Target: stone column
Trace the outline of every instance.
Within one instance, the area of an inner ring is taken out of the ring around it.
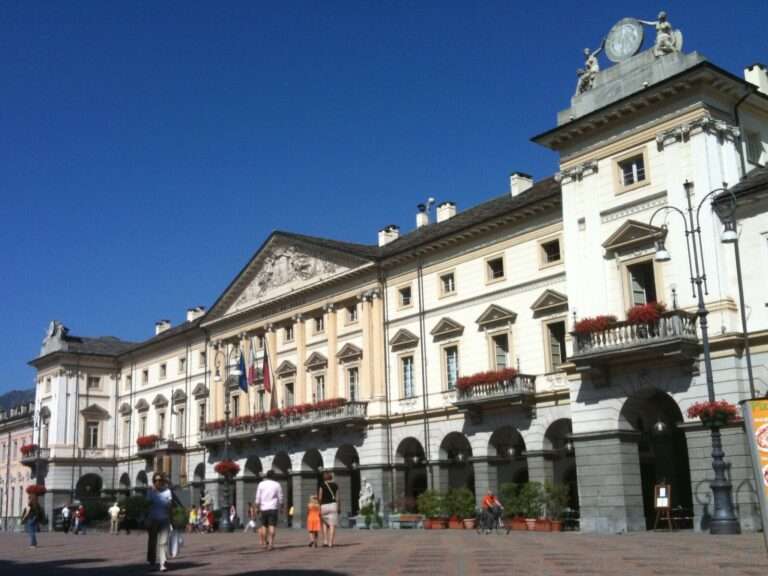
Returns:
[[[337,347],[337,316],[333,304],[328,304],[324,307],[325,315],[325,329],[327,338],[328,354],[327,381],[327,393],[329,398],[344,396],[338,384],[338,364],[336,359]]]
[[[575,435],[573,439],[575,447],[578,481],[582,532],[616,533],[645,530],[645,523],[638,446],[640,434],[632,431],[611,430],[593,433]]]
[[[294,508],[293,525],[294,528],[304,528],[306,523],[306,511],[310,496],[317,494],[317,473],[313,472],[299,472],[292,474],[293,490],[293,504]]]
[[[297,348],[297,370],[295,378],[294,388],[295,404],[301,404],[305,403],[307,398],[312,396],[310,391],[308,394],[306,383],[306,369],[304,365],[306,360],[306,324],[302,315],[298,314],[294,318],[294,335]]]
[[[374,399],[383,399],[385,396],[385,384],[384,379],[385,369],[384,346],[384,324],[383,305],[380,290],[377,289],[372,292],[372,305],[371,309],[372,323],[372,350],[373,396]]]
[[[545,450],[537,451],[526,451],[526,457],[529,477],[529,481],[534,482],[539,482],[543,485],[546,482],[553,482],[554,478],[554,468],[551,451]]]
[[[340,527],[348,527],[348,521],[346,520],[352,512],[351,478],[350,471],[345,469],[334,470],[334,481],[338,486],[337,500],[339,500],[340,518]],[[354,495],[355,499],[358,496]],[[344,521],[341,520],[343,517]]]
[[[234,501],[237,511],[238,516],[241,522],[247,522],[247,502],[245,498],[244,489],[245,487],[243,477],[238,477],[232,481],[231,489],[234,490]]]
[[[362,400],[370,400],[373,392],[373,382],[374,378],[372,357],[373,353],[372,333],[371,308],[370,302],[371,298],[367,292],[359,296],[361,312],[360,318],[363,340],[363,354],[361,362],[361,381],[360,386]]]
[[[486,492],[491,489],[498,495],[499,488],[497,478],[496,467],[491,465],[487,460],[476,460],[471,463],[474,469],[475,487],[475,494],[476,506],[479,507]]]
[[[431,482],[429,487],[439,492],[444,493],[449,489],[449,471],[448,467],[437,463],[431,463],[430,465],[432,477]]]

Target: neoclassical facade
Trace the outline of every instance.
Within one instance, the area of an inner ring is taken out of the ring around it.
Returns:
[[[9,409],[0,411],[0,529],[11,530],[18,526],[21,515],[27,501],[26,487],[36,482],[31,476],[30,468],[22,463],[29,460],[28,447],[33,445],[33,426],[34,404],[30,403],[20,404]]]
[[[54,321],[33,364],[38,372],[37,399],[44,460],[36,464],[48,489],[49,509],[72,499],[143,490],[153,470],[166,470],[185,497],[197,502],[203,492],[223,506],[228,491],[213,467],[226,457],[241,465],[228,497],[243,511],[265,470],[274,470],[284,485],[298,527],[321,470],[333,470],[342,489],[342,513],[355,514],[362,478],[370,482],[383,514],[409,507],[422,490],[468,486],[478,496],[505,483],[550,480],[571,487],[571,506],[580,510],[582,531],[610,532],[646,529],[653,516],[651,497],[654,483],[666,479],[675,487],[673,502],[693,516],[696,529],[705,528],[710,511],[708,432],[686,416],[687,407],[707,396],[684,231],[674,215],[651,216],[662,206],[685,209],[689,193],[697,200],[727,182],[736,196],[753,378],[748,378],[733,247],[718,242],[722,224],[708,207],[701,212],[701,252],[707,271],[707,304],[717,397],[736,402],[767,390],[768,310],[764,305],[765,270],[753,264],[768,258],[765,163],[768,155],[768,74],[763,66],[751,66],[740,79],[696,54],[654,48],[623,56],[585,82],[553,128],[533,139],[560,154],[558,173],[537,183],[523,173],[511,174],[508,193],[462,211],[451,202],[419,207],[415,229],[407,233],[390,224],[371,246],[274,231],[210,307],[189,309],[184,324],[156,323],[154,337],[139,343],[76,336]],[[741,528],[756,529],[759,516],[743,430],[737,423],[723,431]],[[624,320],[629,307],[663,301],[667,309],[649,331],[636,330]],[[617,317],[599,344],[574,330],[576,321],[601,315]],[[662,237],[672,257],[667,263],[654,261],[656,242]]]

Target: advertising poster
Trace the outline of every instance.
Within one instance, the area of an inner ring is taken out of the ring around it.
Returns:
[[[766,548],[768,551],[768,500],[768,399],[756,399],[743,402],[743,411],[745,423],[745,428],[749,442],[753,465],[756,476],[756,486],[760,503]]]

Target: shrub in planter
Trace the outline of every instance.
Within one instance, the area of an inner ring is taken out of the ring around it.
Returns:
[[[737,419],[739,415],[737,407],[724,400],[710,402],[706,401],[694,403],[687,411],[688,418],[699,418],[705,426],[714,427],[720,427],[725,425],[729,422]]]
[[[440,518],[445,512],[443,496],[439,492],[432,490],[428,490],[420,494],[417,500],[417,510],[431,521],[429,523],[432,528],[442,527],[442,523]]]
[[[231,460],[223,460],[214,465],[214,470],[219,474],[226,477],[233,477],[237,475],[241,467],[235,462]]]
[[[537,482],[528,482],[523,484],[518,493],[518,502],[520,514],[528,520],[534,520],[540,517],[543,501],[543,492],[541,483]],[[532,524],[529,522],[529,530]]]
[[[454,495],[454,513],[461,519],[467,519],[474,518],[475,514],[475,497],[469,489],[465,488],[455,490]]]
[[[551,520],[552,526],[552,531],[562,531],[562,515],[569,502],[570,495],[568,486],[564,484],[557,484],[547,481],[544,485],[544,494],[547,516]]]
[[[599,315],[594,317],[587,317],[575,323],[574,328],[575,333],[584,335],[604,331],[611,325],[617,322],[616,316],[610,315]]]
[[[634,306],[627,311],[627,322],[630,324],[650,324],[658,321],[662,313],[666,310],[666,306],[662,303],[654,302],[650,302],[650,303]]]

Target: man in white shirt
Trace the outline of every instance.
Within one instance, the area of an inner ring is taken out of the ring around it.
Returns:
[[[266,531],[266,539],[265,543],[268,550],[272,550],[274,545],[276,527],[278,516],[278,511],[283,503],[283,492],[279,483],[274,480],[274,472],[270,470],[266,473],[266,478],[259,483],[256,493],[255,500],[255,505],[257,510],[261,515],[261,523],[260,534]]]
[[[118,523],[119,519],[120,507],[116,501],[108,510],[110,518],[110,534],[118,534]]]
[[[63,523],[63,530],[65,534],[69,533],[71,521],[69,505],[65,505],[61,511]]]

